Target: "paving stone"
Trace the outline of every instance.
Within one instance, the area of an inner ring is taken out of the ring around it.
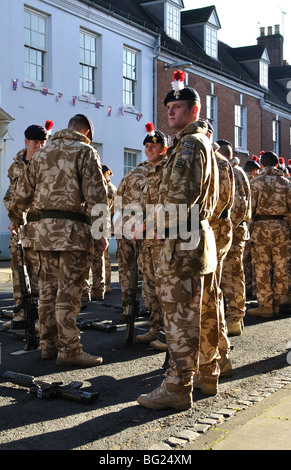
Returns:
[[[189,430],[184,430],[182,431],[175,436],[178,438],[184,439],[188,441],[193,441],[197,439],[200,435],[199,433]]]
[[[223,416],[229,417],[233,416],[237,411],[231,408],[224,408],[226,409],[221,409],[218,411],[219,413],[225,415]]]
[[[246,408],[252,405],[253,403],[253,402],[246,400],[242,401],[239,401],[238,403],[241,407]]]
[[[211,426],[208,424],[204,424],[200,423],[200,424],[198,423],[193,426],[193,430],[198,433],[205,433]]]
[[[171,446],[182,446],[186,444],[186,440],[185,439],[174,437],[176,436],[171,436],[170,438],[166,440],[166,444],[167,443]]]
[[[250,396],[248,399],[249,401],[254,402],[259,402],[265,399],[263,398],[265,397],[259,396]]]
[[[199,419],[198,422],[200,424],[209,424],[211,426],[215,424],[216,424],[217,420],[209,418],[210,417],[206,417],[206,418]]]
[[[219,421],[219,422],[224,420],[224,416],[223,414],[213,413],[208,416],[208,417],[217,421]]]
[[[149,450],[172,450],[171,447],[164,442],[159,442],[161,443],[157,443],[150,447]]]

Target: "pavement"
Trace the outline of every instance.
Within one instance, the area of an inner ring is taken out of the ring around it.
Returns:
[[[188,452],[196,450],[291,450],[291,376],[286,379],[270,384],[270,389],[236,412],[227,419],[219,420],[214,424],[210,423],[208,431],[198,435],[200,439],[190,440],[188,444],[183,447],[183,452]],[[12,288],[12,277],[10,261],[0,261],[0,283],[4,283],[11,282]],[[291,364],[291,344],[290,351],[287,355],[287,361]]]

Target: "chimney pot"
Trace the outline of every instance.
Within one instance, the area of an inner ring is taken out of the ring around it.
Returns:
[[[265,27],[261,27],[260,30],[260,36],[263,37],[265,36]]]
[[[275,26],[275,34],[280,34],[280,25],[278,24],[276,25]]]
[[[269,26],[268,29],[268,36],[272,35],[273,34],[273,30],[272,26]]]

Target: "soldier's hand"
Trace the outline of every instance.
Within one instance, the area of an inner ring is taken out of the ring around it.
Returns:
[[[134,230],[133,239],[134,241],[143,239],[145,230],[146,228],[144,224],[140,224],[142,225],[137,225]]]
[[[17,236],[17,230],[14,226],[13,222],[12,221],[9,225],[8,229],[10,230],[12,234]]]
[[[102,238],[100,239],[95,241],[95,245],[97,249],[98,250],[104,252],[109,246],[109,242],[107,238]]]

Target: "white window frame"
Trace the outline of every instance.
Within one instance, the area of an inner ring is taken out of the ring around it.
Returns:
[[[280,146],[279,148],[280,134],[280,127],[279,122],[276,118],[276,120],[273,120],[272,127],[272,132],[273,148],[273,152],[276,153],[277,156],[279,156]]]
[[[242,151],[246,151],[247,145],[247,111],[245,106],[239,105],[235,105],[235,149]]]
[[[215,59],[219,58],[218,57],[218,36],[217,29],[209,25],[205,25],[205,51],[207,55]]]
[[[165,23],[166,27],[165,29],[168,36],[175,40],[180,41],[181,20],[180,9],[175,7],[172,5],[166,2],[165,7]]]
[[[128,148],[124,149],[124,175],[126,175],[130,171],[135,168],[136,168],[139,163],[139,160],[140,152],[132,149],[126,149]]]
[[[97,96],[97,71],[98,73],[97,64],[97,35],[83,29],[80,29],[79,38],[79,88],[81,93],[93,96]]]
[[[207,94],[206,97],[206,119],[211,123],[215,130],[215,134],[217,135],[217,97],[211,94]]]
[[[138,60],[139,52],[136,50],[125,45],[123,48],[123,105],[133,107],[136,109],[138,108]]]
[[[24,60],[24,75],[26,81],[31,81],[36,84],[42,85],[46,82],[47,70],[47,15],[45,15],[28,8],[24,8],[24,47],[25,51]],[[28,14],[29,16],[29,25],[28,22]]]
[[[269,85],[269,64],[266,62],[262,60],[261,59],[259,67],[260,65],[259,77],[260,85],[265,88],[268,89]]]

